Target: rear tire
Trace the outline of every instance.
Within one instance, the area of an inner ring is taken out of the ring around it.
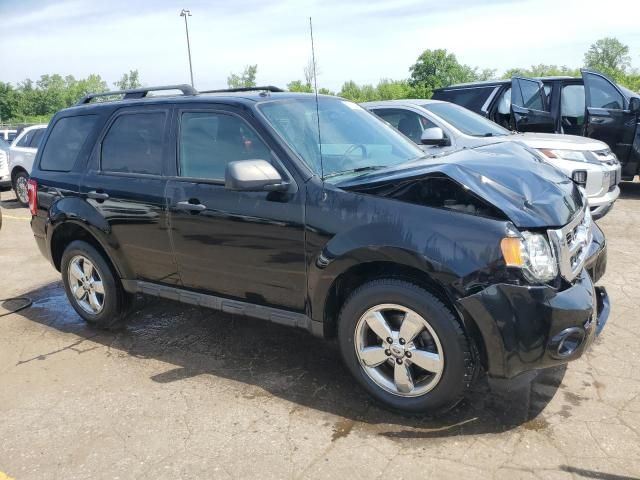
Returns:
[[[61,264],[61,270],[65,291],[70,302],[74,309],[87,323],[98,328],[107,329],[115,329],[122,326],[133,302],[133,296],[125,292],[119,279],[102,254],[89,244],[83,241],[74,241],[68,245],[63,254]]]
[[[18,202],[24,207],[28,207],[28,191],[27,184],[29,176],[26,172],[22,171],[16,174],[13,180],[13,188]]]
[[[346,301],[340,313],[338,329],[338,340],[343,359],[354,377],[369,394],[388,408],[405,413],[426,413],[433,414],[448,410],[460,401],[474,380],[476,368],[470,342],[465,335],[457,318],[441,301],[428,291],[412,283],[396,279],[384,279],[370,282],[356,289]]]

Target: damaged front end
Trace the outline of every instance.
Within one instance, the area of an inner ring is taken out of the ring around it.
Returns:
[[[602,329],[609,315],[609,301],[605,288],[593,286],[606,269],[606,243],[603,233],[592,220],[584,197],[572,181],[552,167],[541,162],[526,150],[513,144],[500,144],[455,153],[444,158],[427,159],[357,178],[339,185],[341,188],[432,208],[482,217],[505,222],[507,235],[501,242],[503,261],[479,282],[479,275],[471,274],[459,280],[457,289],[451,289],[451,299],[466,325],[472,323],[481,336],[485,367],[490,377],[511,379],[525,372],[561,364],[579,357]],[[476,232],[469,230],[463,234],[473,238]],[[495,274],[500,270],[509,274]]]

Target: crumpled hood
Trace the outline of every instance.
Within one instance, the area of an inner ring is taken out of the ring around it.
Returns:
[[[583,206],[583,198],[575,184],[558,170],[542,161],[534,154],[515,142],[507,141],[470,149],[459,150],[448,155],[424,158],[349,179],[337,184],[340,188],[372,193],[379,187],[391,184],[404,184],[413,180],[419,181],[430,176],[445,175],[472,192],[502,212],[519,228],[546,228],[563,226],[568,223]]]

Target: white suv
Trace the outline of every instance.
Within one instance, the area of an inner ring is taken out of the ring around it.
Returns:
[[[6,141],[0,137],[0,192],[11,186],[11,177],[10,177],[8,161],[10,145]]]
[[[9,166],[11,182],[18,201],[24,206],[28,206],[27,183],[37,151],[37,149],[47,127],[47,125],[35,125],[23,129],[11,144],[9,155]]]
[[[429,153],[472,147],[495,142],[499,140],[516,141],[536,150],[543,159],[560,170],[585,189],[592,215],[596,219],[603,217],[611,208],[621,192],[618,185],[621,179],[621,167],[615,155],[605,143],[594,139],[571,135],[511,132],[486,118],[456,104],[434,100],[418,99],[414,100],[395,100],[363,103],[362,105],[390,124]]]

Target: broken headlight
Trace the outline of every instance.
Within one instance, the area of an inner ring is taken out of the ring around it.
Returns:
[[[525,277],[530,281],[537,282],[547,282],[555,279],[558,273],[558,265],[547,238],[544,234],[525,232],[519,237],[506,237],[501,242],[501,248],[505,262],[508,266],[521,268]]]

